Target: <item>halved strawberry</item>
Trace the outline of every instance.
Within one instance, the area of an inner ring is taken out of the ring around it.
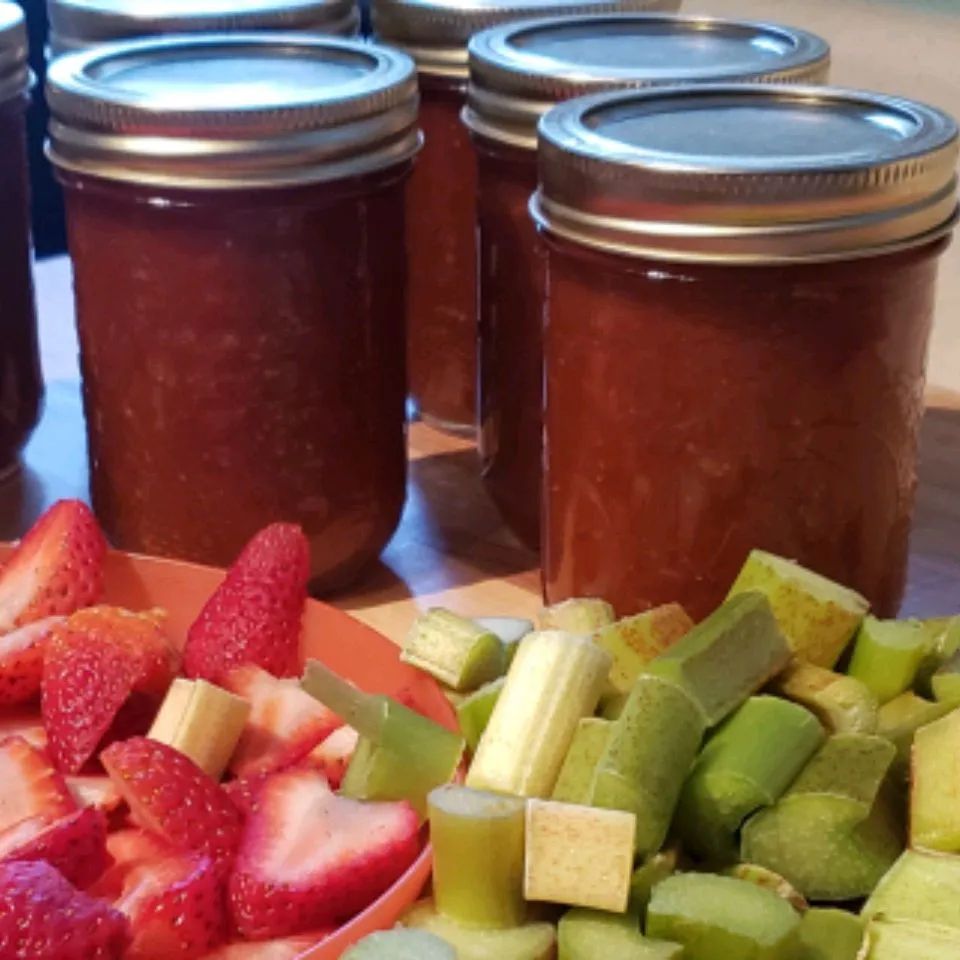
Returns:
[[[231,768],[237,776],[247,776],[280,770],[297,762],[342,725],[342,721],[326,707],[303,690],[297,681],[281,679],[254,665],[246,665],[230,671],[223,679],[223,684],[228,690],[250,702],[251,710],[246,726],[231,760]]]
[[[356,749],[360,734],[352,727],[342,726],[331,734],[302,759],[299,765],[317,769],[325,775],[332,789],[339,789],[348,766]]]
[[[55,868],[72,884],[80,889],[85,889],[98,879],[110,863],[106,849],[107,823],[103,813],[92,808],[87,808],[49,824],[42,818],[27,820],[0,834],[0,860],[45,861]]]
[[[106,903],[76,890],[58,871],[43,861],[28,862],[13,861],[0,864],[0,956],[6,960],[121,960],[129,940],[128,923],[124,915]]]
[[[47,735],[41,719],[34,710],[15,709],[17,710],[4,710],[0,716],[0,741],[16,736],[20,737],[38,749],[45,750],[47,745]]]
[[[128,875],[121,896],[116,905],[130,920],[133,941],[125,955],[125,960],[158,960],[162,958],[189,960],[200,957],[224,941],[226,933],[225,903],[222,886],[222,876],[211,859],[203,855],[182,853],[138,865]]]
[[[109,834],[106,841],[106,851],[112,862],[108,868],[92,886],[89,891],[93,895],[114,901],[120,897],[131,873],[140,866],[161,861],[179,853],[176,847],[157,835],[143,829],[129,828]]]
[[[24,703],[39,695],[40,691],[46,642],[54,626],[62,621],[62,617],[49,617],[28,624],[0,637],[0,706],[9,706]]]
[[[6,830],[28,819],[40,818],[50,823],[75,812],[77,807],[62,775],[52,767],[46,755],[16,735],[0,742],[0,830]]]
[[[332,934],[333,930],[323,930],[295,937],[257,942],[238,942],[225,945],[205,956],[204,960],[296,960]]]
[[[101,761],[127,803],[138,825],[161,835],[182,850],[207,853],[219,865],[230,864],[239,841],[241,828],[241,815],[225,791],[190,759],[173,747],[142,737],[112,744],[101,755]]]
[[[53,504],[25,535],[0,573],[0,632],[5,632],[34,621],[57,615],[67,615],[98,600],[103,592],[103,564],[106,551],[105,539],[89,507],[77,500],[63,500]]]
[[[78,772],[92,755],[124,706],[136,691],[146,698],[160,698],[170,683],[177,668],[177,657],[163,632],[163,616],[156,611],[138,614],[110,606],[98,606],[79,611],[55,627],[47,643],[43,674],[41,708],[49,740],[49,751],[59,769],[72,773]]]
[[[187,676],[219,683],[230,670],[245,663],[258,665],[276,676],[289,676],[299,672],[299,637],[310,569],[309,546],[300,526],[278,523],[264,528],[249,542],[190,628],[184,652],[184,665]]]
[[[122,804],[123,800],[113,781],[105,775],[88,774],[65,776],[67,785],[78,806],[83,807],[91,807],[106,813],[112,813]]]
[[[338,923],[361,911],[388,889],[416,859],[419,851],[419,817],[407,803],[366,803],[333,795],[321,773],[299,770],[274,775],[262,788],[255,809],[247,821],[229,886],[232,915],[238,931],[249,940],[289,936]]]

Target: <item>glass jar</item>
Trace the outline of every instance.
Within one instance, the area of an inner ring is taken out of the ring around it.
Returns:
[[[496,27],[476,35],[470,43],[470,81],[464,121],[472,131],[478,164],[479,343],[479,442],[486,487],[512,531],[530,548],[539,549],[541,494],[543,254],[526,208],[536,185],[537,120],[555,103],[597,90],[717,81],[825,83],[829,67],[829,44],[815,35],[780,25],[692,16],[625,13],[539,20]]]
[[[698,619],[719,604],[751,547],[790,557],[862,592],[880,616],[894,616],[902,598],[914,491],[917,433],[923,410],[925,360],[933,308],[937,261],[956,218],[957,125],[930,107],[891,97],[829,88],[719,85],[586,97],[555,108],[541,123],[540,188],[530,207],[547,243],[544,584],[549,601],[576,594],[604,595],[621,613],[678,600]]]
[[[0,478],[16,468],[19,454],[38,420],[43,392],[37,337],[37,328],[31,266],[31,243],[25,114],[29,101],[30,74],[27,64],[27,37],[23,13],[16,4],[0,2]]]
[[[49,49],[52,56],[88,48],[99,43],[170,34],[202,33],[269,30],[322,33],[353,37],[359,32],[360,16],[356,0],[242,0],[157,0],[53,0],[46,0],[50,26]]]
[[[467,90],[467,42],[475,32],[494,24],[527,16],[624,9],[677,9],[681,0],[466,0],[372,0],[373,27],[378,39],[407,51],[417,61],[422,97],[421,115],[426,144],[410,182],[407,234],[409,265],[408,304],[408,357],[411,396],[421,417],[435,427],[472,435],[476,428],[477,326],[476,205],[476,163],[469,136],[459,121]]]
[[[117,44],[55,60],[50,72],[51,156],[65,187],[70,250],[73,259],[94,507],[110,539],[123,548],[222,565],[229,562],[254,531],[281,518],[301,524],[311,542],[314,589],[334,589],[354,578],[385,546],[399,519],[405,493],[403,188],[419,142],[414,64],[405,55],[359,42],[292,35],[251,34]]]

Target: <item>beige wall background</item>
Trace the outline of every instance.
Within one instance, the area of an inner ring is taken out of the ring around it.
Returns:
[[[861,87],[913,97],[940,107],[960,118],[960,0],[903,0],[896,2],[857,0],[685,0],[684,11],[766,19],[804,27],[824,36],[833,47],[832,83]],[[929,369],[930,386],[960,391],[960,235],[941,263],[941,281]]]

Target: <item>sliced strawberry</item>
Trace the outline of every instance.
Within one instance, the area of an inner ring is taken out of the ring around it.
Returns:
[[[257,798],[263,786],[275,774],[269,773],[260,773],[238,778],[222,784],[222,788],[228,795],[241,814],[246,818],[255,808]]]
[[[40,694],[44,655],[47,640],[54,626],[62,621],[62,617],[50,617],[28,624],[0,637],[0,706],[9,706],[24,703]]]
[[[65,777],[67,785],[78,806],[83,807],[91,807],[106,813],[111,813],[119,807],[123,800],[113,781],[109,777],[101,775],[90,774],[86,775],[73,775]]]
[[[415,860],[419,850],[419,818],[407,803],[364,803],[332,794],[322,774],[301,770],[278,774],[267,782],[259,795],[256,808],[248,819],[229,886],[232,917],[239,932],[250,940],[294,935],[338,923],[366,908],[395,882]]]
[[[219,683],[230,670],[245,663],[254,663],[276,676],[289,676],[299,672],[299,637],[310,567],[308,542],[301,529],[291,524],[277,523],[262,529],[246,546],[189,630],[184,655],[185,672],[189,676]]]
[[[6,960],[120,960],[129,941],[128,923],[124,915],[107,904],[75,889],[59,872],[43,861],[28,862],[13,861],[0,864],[0,956]]]
[[[200,957],[224,941],[226,932],[225,906],[221,875],[210,858],[200,854],[177,854],[160,860],[142,863],[134,868],[127,877],[122,895],[115,905],[130,919],[133,941],[125,956],[126,960],[158,960],[163,957],[190,960]]]
[[[6,830],[28,819],[40,818],[49,823],[76,812],[77,807],[62,775],[52,767],[46,755],[20,737],[11,737],[0,743],[0,830]]]
[[[297,762],[342,725],[342,721],[326,707],[303,690],[297,681],[278,679],[259,667],[247,665],[233,670],[222,680],[227,689],[250,702],[251,712],[244,731],[231,760],[231,768],[237,776],[247,776],[284,769]]]
[[[296,960],[332,934],[333,930],[324,930],[295,937],[251,943],[247,942],[238,942],[225,945],[205,956],[203,960]]]
[[[342,726],[331,734],[302,760],[299,765],[317,769],[325,775],[332,789],[339,789],[350,761],[355,751],[359,738],[359,733],[350,726]]]
[[[70,773],[77,773],[92,755],[134,693],[138,692],[149,701],[161,696],[171,681],[177,665],[176,656],[163,633],[162,619],[155,611],[137,615],[114,607],[100,606],[79,611],[54,628],[47,644],[43,674],[41,709],[49,740],[49,750],[58,768]]]
[[[4,710],[0,716],[0,742],[14,736],[19,737],[38,749],[45,750],[47,746],[47,735],[41,719],[35,711],[17,710]]]
[[[67,615],[100,599],[103,589],[103,566],[107,543],[89,507],[77,500],[62,500],[53,505],[26,534],[0,573],[0,632],[6,632],[23,625],[55,615]]]
[[[146,830],[136,829],[125,829],[109,834],[106,841],[106,849],[112,863],[89,890],[91,894],[113,901],[117,900],[122,894],[125,885],[134,869],[144,865],[161,861],[177,854],[177,849],[163,838]]]
[[[48,825],[41,817],[25,821],[0,835],[0,860],[46,861],[55,868],[72,884],[80,889],[85,889],[98,879],[110,863],[106,849],[107,823],[104,814],[88,807]]]
[[[149,739],[140,737],[113,744],[101,753],[101,761],[127,803],[138,825],[161,835],[182,850],[206,853],[219,864],[229,864],[240,838],[241,815],[225,791],[191,760],[174,748]]]

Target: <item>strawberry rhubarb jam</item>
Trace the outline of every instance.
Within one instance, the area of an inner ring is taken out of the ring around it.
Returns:
[[[526,208],[537,183],[536,152],[538,119],[556,102],[608,88],[646,87],[714,81],[824,82],[829,66],[829,45],[814,35],[778,25],[690,16],[624,13],[546,19],[496,27],[476,35],[469,46],[470,78],[464,120],[472,132],[478,167],[479,437],[485,483],[508,525],[530,548],[539,548],[541,492],[543,254]]]
[[[25,118],[30,80],[27,64],[27,39],[23,13],[16,4],[0,2],[0,475],[12,469],[37,420],[42,397],[31,267],[31,251]]]
[[[348,36],[357,34],[360,22],[356,0],[197,0],[94,0],[49,0],[50,52],[55,55],[88,48],[99,43],[171,34],[253,31],[300,31]]]
[[[494,24],[526,16],[624,9],[677,9],[680,0],[409,0],[379,0],[373,6],[374,29],[378,38],[411,54],[417,63],[422,98],[421,122],[426,141],[410,182],[407,242],[409,265],[408,302],[408,357],[410,393],[421,417],[432,425],[458,432],[473,433],[476,425],[477,335],[476,217],[477,169],[469,134],[460,121],[468,79],[467,44],[474,33]]]
[[[378,554],[397,524],[405,492],[403,313],[405,266],[403,255],[404,182],[419,144],[414,66],[406,55],[353,41],[252,34],[130,43],[60,58],[51,67],[52,157],[65,187],[71,256],[73,260],[94,506],[108,536],[120,547],[223,565],[261,525],[281,519],[301,524],[310,541],[314,586],[325,589],[344,583]]]
[[[649,92],[608,93],[559,105],[541,121],[540,188],[530,208],[546,240],[544,582],[551,602],[573,594],[603,596],[624,612],[678,599],[696,619],[718,604],[751,547],[796,559],[862,592],[882,616],[894,615],[902,596],[915,480],[915,458],[938,257],[955,220],[957,131],[954,121],[929,106],[878,95],[825,88],[708,85]]]

